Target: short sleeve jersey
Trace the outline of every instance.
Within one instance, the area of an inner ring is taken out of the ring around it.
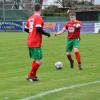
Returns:
[[[37,33],[36,27],[42,27],[43,29],[43,24],[44,22],[41,16],[39,15],[32,15],[32,16],[28,18],[30,19],[28,19],[25,27],[29,29],[28,38],[28,47],[31,48],[37,48],[41,47],[42,41],[42,34],[38,32]]]
[[[81,22],[77,20],[77,21],[74,22],[70,21],[65,24],[64,28],[68,30],[68,34],[67,38],[69,39],[73,39],[80,38],[80,31],[81,27],[80,28],[75,28],[74,24],[75,25],[76,24],[80,24],[80,26],[81,26]]]

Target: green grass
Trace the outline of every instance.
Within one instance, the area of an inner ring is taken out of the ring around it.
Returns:
[[[0,100],[16,100],[36,95],[36,94],[58,88],[67,87],[73,85],[85,83],[100,80],[100,34],[82,34],[81,46],[80,48],[82,60],[83,65],[84,69],[83,71],[79,71],[77,67],[77,63],[75,61],[75,69],[70,69],[68,60],[66,58],[65,54],[65,50],[66,36],[64,35],[61,36],[48,38],[44,37],[43,42],[43,46],[44,62],[42,66],[40,68],[38,72],[38,77],[39,75],[40,80],[39,82],[31,83],[26,81],[25,79],[29,70],[30,70],[32,60],[29,58],[27,46],[26,47],[27,34],[25,33],[8,32],[8,33],[1,32],[0,35]],[[100,84],[98,83],[99,84],[90,85],[82,87],[75,88],[58,92],[44,96],[40,98],[35,99],[38,100],[100,100]],[[59,60],[62,61],[64,65],[63,69],[59,71],[55,70],[54,63]]]

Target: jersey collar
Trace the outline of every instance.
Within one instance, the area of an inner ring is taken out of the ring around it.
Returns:
[[[40,16],[40,14],[35,12],[34,15],[36,15]]]

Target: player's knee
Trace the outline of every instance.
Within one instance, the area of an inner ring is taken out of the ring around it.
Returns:
[[[67,56],[72,54],[69,52],[66,53]]]
[[[78,48],[74,48],[74,53],[79,52],[79,49]]]
[[[40,65],[42,65],[43,61],[41,60],[37,60],[36,62]]]

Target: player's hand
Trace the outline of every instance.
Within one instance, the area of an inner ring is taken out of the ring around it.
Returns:
[[[54,36],[57,36],[57,33],[54,33]]]
[[[51,33],[52,36],[56,36],[56,33]]]
[[[76,24],[73,24],[73,27],[76,27]]]
[[[49,32],[48,37],[51,37],[51,34]]]
[[[80,24],[74,24],[73,27],[78,28],[82,27],[81,26]]]

